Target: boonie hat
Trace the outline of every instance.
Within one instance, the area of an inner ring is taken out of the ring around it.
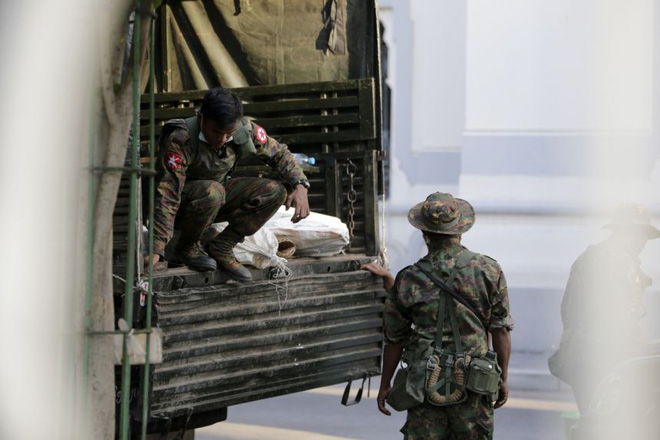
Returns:
[[[466,200],[455,198],[450,194],[446,193],[437,192],[428,196],[425,201],[417,204],[411,208],[408,214],[408,220],[412,226],[423,231],[433,233],[451,235],[460,235],[468,231],[474,223],[475,219],[475,213],[473,208]]]
[[[612,230],[626,230],[631,231],[638,230],[647,235],[648,239],[660,238],[660,230],[650,224],[650,215],[647,207],[640,204],[630,203],[626,203],[618,206],[614,214],[612,221],[602,227]]]

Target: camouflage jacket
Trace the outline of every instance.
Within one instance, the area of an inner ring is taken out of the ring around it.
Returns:
[[[573,344],[575,351],[585,351],[587,346],[594,352],[609,352],[613,346],[619,351],[631,349],[643,341],[640,320],[644,313],[643,294],[651,284],[651,278],[642,271],[640,259],[611,241],[607,240],[598,244],[590,246],[573,264],[561,307],[564,330],[562,337],[562,344]]]
[[[388,293],[384,313],[384,334],[387,342],[401,344],[407,347],[421,337],[435,340],[438,313],[439,295],[447,295],[447,307],[453,307],[456,314],[461,340],[466,354],[473,356],[482,356],[487,350],[487,337],[479,319],[491,330],[497,328],[513,329],[513,321],[510,315],[506,280],[498,263],[489,257],[477,254],[464,267],[458,270],[451,287],[469,303],[479,316],[477,317],[464,306],[446,294],[415,266],[406,267],[398,273],[394,286]],[[450,242],[445,246],[430,253],[420,261],[425,261],[431,264],[435,275],[446,283],[459,256],[466,248],[455,242]],[[454,349],[452,328],[447,312],[443,329],[443,348]]]
[[[256,155],[264,162],[277,171],[284,181],[293,185],[301,179],[307,178],[286,145],[279,143],[267,135],[266,131],[246,118],[241,119],[232,139],[219,150],[215,150],[207,143],[198,138],[199,134],[196,117],[185,119],[170,120],[164,125],[160,140],[158,157],[156,167],[157,172],[154,229],[154,252],[163,256],[165,246],[172,236],[175,218],[180,205],[182,192],[186,181],[203,180],[213,180],[222,183],[234,169],[238,160],[251,155]]]

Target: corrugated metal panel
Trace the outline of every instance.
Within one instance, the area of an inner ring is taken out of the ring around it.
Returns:
[[[365,271],[309,275],[290,279],[288,283],[281,281],[230,284],[193,288],[186,288],[156,293],[158,324],[164,334],[164,363],[155,367],[150,411],[152,417],[165,418],[211,410],[254,400],[344,382],[350,379],[380,373],[382,340],[381,327],[384,292],[379,281]]]

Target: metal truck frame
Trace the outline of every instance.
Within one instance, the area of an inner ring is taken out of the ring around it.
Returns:
[[[311,211],[337,216],[349,226],[351,242],[346,254],[324,258],[293,258],[287,263],[292,275],[283,279],[278,271],[252,269],[253,282],[234,283],[221,271],[201,273],[182,267],[152,272],[152,302],[147,293],[138,291],[132,302],[133,327],[161,337],[151,339],[162,354],[162,362],[150,365],[133,365],[130,370],[131,401],[117,400],[118,426],[127,424],[137,433],[147,413],[147,432],[160,433],[189,430],[224,420],[231,405],[342,383],[380,374],[382,350],[382,306],[385,293],[379,281],[359,266],[382,256],[379,219],[379,200],[384,192],[378,23],[375,3],[367,2],[365,35],[348,36],[363,39],[364,65],[350,78],[292,84],[273,84],[233,88],[243,98],[245,113],[293,151],[316,157],[316,165],[304,168],[311,182],[309,196]],[[147,179],[157,142],[152,142],[166,119],[193,116],[206,90],[168,91],[168,43],[172,40],[169,23],[183,3],[200,3],[179,0],[165,2],[159,9],[155,40],[156,67],[154,93],[141,96],[140,124],[141,179]],[[122,283],[130,252],[140,259],[146,245],[129,246],[129,231],[140,236],[153,202],[149,184],[143,182],[136,196],[129,189],[130,173],[125,173],[114,215],[114,259],[116,318],[126,315],[126,306],[122,299],[127,287]],[[235,175],[270,176],[273,171],[259,162],[241,162]],[[117,367],[117,389],[126,388],[126,368]],[[132,204],[142,213],[133,224],[127,216]],[[130,421],[120,420],[128,410]],[[142,267],[134,267],[140,279]],[[204,60],[197,67],[204,71]]]

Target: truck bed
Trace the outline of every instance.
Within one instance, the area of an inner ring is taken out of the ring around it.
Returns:
[[[382,341],[381,330],[382,310],[385,293],[379,279],[358,268],[361,264],[372,259],[364,255],[344,255],[320,259],[310,258],[291,259],[288,264],[293,274],[287,279],[269,279],[272,274],[268,269],[253,271],[254,281],[247,283],[228,282],[222,271],[207,273],[194,272],[184,267],[156,273],[154,281],[156,323],[163,333],[163,363],[154,367],[150,411],[152,421],[189,417],[195,414],[215,412],[232,405],[348,381],[354,379],[380,374]]]

